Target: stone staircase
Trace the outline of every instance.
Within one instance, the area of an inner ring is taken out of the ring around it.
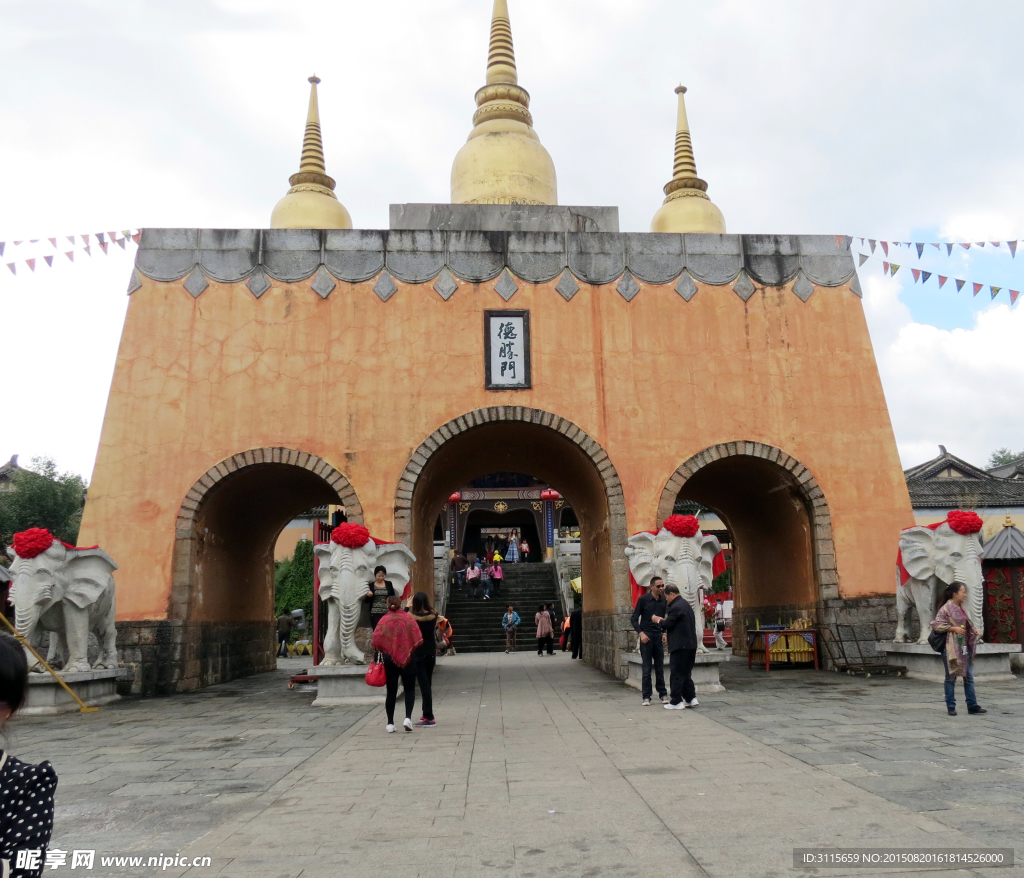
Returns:
[[[467,596],[463,589],[453,586],[447,603],[446,614],[454,629],[453,645],[458,652],[480,652],[505,651],[505,637],[501,622],[506,606],[512,602],[521,618],[518,634],[518,650],[530,649],[536,647],[534,618],[539,604],[552,602],[560,619],[562,614],[554,564],[545,563],[503,564],[504,582],[500,595],[492,594],[490,600]]]

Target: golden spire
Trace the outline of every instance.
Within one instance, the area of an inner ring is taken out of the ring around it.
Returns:
[[[529,111],[530,94],[519,86],[508,9],[507,0],[494,0],[485,84],[476,94],[477,109],[473,117],[474,127],[467,141],[455,158],[451,175],[452,203],[492,203],[557,204],[557,185],[554,165],[532,127],[532,117]]]
[[[675,90],[678,97],[677,130],[675,144],[673,178],[664,188],[666,198],[652,221],[651,232],[693,232],[726,233],[725,222],[722,213],[709,199],[706,193],[707,183],[697,176],[691,138],[684,97],[687,89],[681,85]]]
[[[311,83],[310,96],[299,170],[289,178],[291,188],[275,207],[271,219],[271,228],[352,228],[351,218],[345,207],[339,203],[334,192],[336,181],[326,174],[318,104],[317,86],[321,80],[314,75],[307,80]]]

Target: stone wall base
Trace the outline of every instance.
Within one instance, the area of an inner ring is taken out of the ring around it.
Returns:
[[[626,670],[621,658],[624,653],[632,651],[637,636],[630,624],[631,610],[623,610],[588,612],[584,609],[583,618],[583,659],[592,666],[610,675],[625,680]]]
[[[118,685],[119,693],[146,696],[168,695],[199,688],[276,669],[276,630],[274,621],[238,623],[204,622],[185,622],[178,620],[117,622],[117,645],[122,667],[130,672]]]

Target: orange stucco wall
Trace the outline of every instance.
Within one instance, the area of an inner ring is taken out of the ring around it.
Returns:
[[[568,303],[548,284],[527,284],[506,304],[490,284],[465,284],[446,303],[428,285],[403,285],[387,303],[377,299],[371,284],[341,284],[324,300],[305,284],[275,285],[258,300],[242,285],[213,284],[196,299],[179,284],[144,281],[129,305],[82,530],[82,544],[100,543],[118,561],[118,618],[125,620],[160,619],[167,615],[176,514],[186,493],[206,470],[237,451],[279,445],[316,454],[346,476],[358,494],[370,532],[386,540],[393,536],[395,487],[412,451],[438,426],[477,407],[510,404],[544,409],[574,421],[604,447],[622,479],[629,532],[653,527],[664,485],[681,462],[713,444],[749,439],[780,447],[810,469],[830,505],[842,597],[892,592],[892,551],[898,531],[914,522],[860,300],[845,287],[819,290],[805,303],[788,289],[761,288],[745,303],[728,287],[705,287],[688,303],[668,286],[647,286],[628,304],[611,286],[582,288]],[[483,310],[531,310],[533,390],[490,392],[483,389]]]

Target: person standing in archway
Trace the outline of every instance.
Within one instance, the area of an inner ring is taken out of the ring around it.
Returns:
[[[665,596],[668,606],[665,618],[653,615],[651,620],[667,632],[667,641],[670,657],[670,678],[671,700],[663,707],[670,709],[694,708],[698,706],[692,674],[698,644],[694,612],[687,601],[681,598],[678,586],[671,584],[665,588]]]
[[[505,560],[509,563],[519,563],[518,532],[513,530],[509,536],[508,543],[505,555]]]
[[[288,609],[286,607],[276,621],[279,647],[276,656],[279,657],[288,657],[288,645],[295,622]]]
[[[386,579],[387,571],[384,566],[378,565],[374,571],[374,581],[370,584],[364,600],[371,601],[370,613],[371,629],[375,630],[379,621],[388,613],[388,599],[396,594],[393,583]]]
[[[632,626],[639,636],[639,644],[642,661],[642,706],[649,706],[652,698],[652,685],[651,674],[653,668],[657,692],[662,703],[669,701],[664,676],[664,668],[663,631],[657,622],[652,620],[654,616],[665,617],[667,610],[667,603],[664,594],[664,582],[661,577],[653,576],[649,584],[649,591],[638,598],[631,620]]]

